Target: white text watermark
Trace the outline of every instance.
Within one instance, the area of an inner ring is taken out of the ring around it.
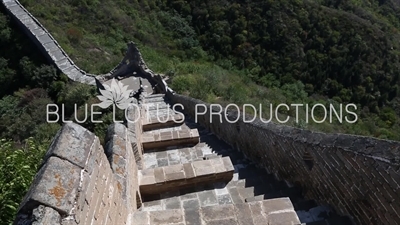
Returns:
[[[194,113],[194,119],[197,124],[200,116],[204,119],[208,119],[210,123],[218,122],[221,123],[235,123],[240,120],[245,123],[251,123],[257,120],[266,123],[273,121],[284,124],[292,121],[299,123],[300,120],[306,123],[327,123],[342,123],[346,122],[351,124],[357,122],[358,116],[356,112],[357,108],[356,104],[339,104],[338,107],[331,105],[316,104],[311,106],[307,104],[280,104],[275,107],[271,104],[269,105],[268,118],[263,117],[263,105],[259,104],[257,107],[251,104],[244,104],[240,107],[236,104],[229,104],[225,107],[219,104],[196,104],[194,109],[186,109],[190,112]],[[143,110],[136,104],[129,103],[124,110],[125,121],[134,123],[141,119],[146,122],[152,122],[165,123],[169,121],[173,121],[177,123],[181,123],[185,120],[185,116],[181,111],[186,110],[182,104],[175,104],[171,106],[164,103],[154,103],[150,105],[144,105]],[[81,111],[81,118],[78,118],[78,105],[74,106],[73,118],[78,123],[84,123],[89,121],[92,123],[102,123],[103,121],[94,119],[97,116],[101,116],[102,112],[98,109],[103,108],[101,104],[93,104],[91,105],[84,105]],[[66,120],[64,105],[59,106],[55,104],[49,104],[46,109],[47,123],[56,123],[60,121],[65,122],[73,122],[70,120]],[[290,116],[279,112],[283,109],[287,112],[294,109],[295,116]],[[114,122],[124,122],[116,120],[116,106],[112,105],[113,109],[112,113]],[[134,118],[129,113],[130,108],[135,108],[136,112]],[[235,111],[236,115],[233,120],[229,115],[229,111]],[[304,108],[304,117],[300,117],[300,110]],[[246,113],[251,111],[254,113]],[[318,109],[319,113],[316,112]]]

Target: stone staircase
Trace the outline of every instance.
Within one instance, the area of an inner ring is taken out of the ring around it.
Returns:
[[[343,225],[352,224],[349,218],[337,215],[330,207],[317,205],[314,201],[303,199],[301,189],[292,186],[284,181],[277,180],[275,176],[262,169],[256,167],[246,160],[243,154],[235,150],[208,131],[195,123],[187,117],[173,111],[162,93],[144,97],[142,103],[142,130],[143,168],[139,172],[140,191],[143,203],[140,209],[133,214],[133,221],[137,224],[237,224],[276,224]]]

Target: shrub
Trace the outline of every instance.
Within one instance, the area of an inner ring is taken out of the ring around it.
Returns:
[[[26,140],[24,147],[14,147],[13,142],[3,139],[0,140],[0,210],[0,224],[12,224],[19,205],[32,182],[35,175],[42,160],[42,158],[47,149],[49,144],[48,142],[36,143],[31,138]]]

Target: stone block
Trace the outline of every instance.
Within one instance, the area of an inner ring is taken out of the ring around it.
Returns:
[[[164,171],[164,169],[159,167],[154,169],[154,174],[155,180],[157,183],[161,183],[165,182],[166,178]]]
[[[110,200],[109,204],[109,209],[108,216],[111,222],[108,224],[115,224],[117,221],[117,217],[119,209],[116,206],[116,201],[118,201],[119,197],[117,187],[116,189],[114,184],[113,186],[110,187],[110,190],[112,190],[112,198]]]
[[[190,134],[191,137],[199,137],[199,133],[197,129],[191,129]]]
[[[57,156],[63,159],[65,159],[78,166],[84,168],[86,162],[90,151],[92,147],[95,140],[95,135],[79,125],[74,123],[66,123],[59,131],[53,141],[50,147],[48,152],[46,153],[45,160],[52,156]]]
[[[183,165],[182,164],[178,164],[176,165],[168,166],[164,167],[165,177],[167,181],[174,180],[181,180],[185,179],[185,174],[183,169]]]
[[[178,165],[174,165],[168,166],[164,168],[165,174],[167,174],[180,173],[184,171],[183,169],[183,165],[181,164],[176,164]]]
[[[217,195],[218,204],[221,205],[231,204],[233,203],[231,198],[229,194],[225,194],[221,195]]]
[[[179,198],[180,197],[172,197],[174,198],[169,198],[165,199],[165,207],[167,210],[170,209],[180,209],[181,207],[181,202]]]
[[[142,139],[143,142],[153,142],[155,141],[154,136],[153,134],[143,134]]]
[[[166,181],[176,181],[177,183],[177,185],[182,184],[183,184],[187,181],[183,180],[185,179],[185,175],[183,171],[182,172],[174,173],[172,173],[166,174]]]
[[[121,156],[125,158],[127,157],[127,146],[128,146],[126,141],[120,137],[119,137],[115,135],[113,136],[112,136],[106,144],[105,149],[104,148],[106,156],[108,157],[112,156],[114,154]]]
[[[253,221],[255,225],[265,225],[267,220],[267,218],[263,215],[262,211],[263,211],[262,207],[261,202],[251,202],[250,204],[249,202],[250,209],[252,213],[252,215]]]
[[[42,205],[39,205],[37,208],[33,209],[32,214],[32,218],[34,222],[33,221],[32,225],[51,224],[58,225],[61,223],[61,217],[57,211],[49,207],[46,207]]]
[[[179,135],[179,138],[190,138],[191,136],[191,134],[189,130],[180,130],[178,135]]]
[[[172,131],[163,131],[165,132],[160,132],[159,135],[160,135],[162,140],[172,139],[173,135],[172,136]]]
[[[183,209],[198,209],[200,206],[199,200],[196,198],[192,199],[189,199],[182,201],[182,205]]]
[[[185,209],[184,214],[185,212],[185,219],[186,225],[197,225],[201,224],[200,213],[198,209]]]
[[[202,161],[196,161],[192,163],[193,168],[195,172],[196,177],[206,175],[213,174],[215,173],[214,168],[211,164],[209,160],[206,160]]]
[[[124,177],[126,177],[128,172],[131,172],[126,170],[128,170],[127,165],[128,167],[127,163],[128,163],[126,159],[121,156],[114,154],[109,158],[111,164],[111,168],[112,168],[114,174]]]
[[[222,205],[203,207],[201,209],[201,214],[204,221],[218,220],[222,219],[233,218],[235,217],[234,211],[234,207],[231,203],[230,205]]]
[[[46,205],[54,208],[63,215],[67,215],[73,207],[74,205],[79,185],[81,169],[78,167],[65,160],[60,159],[56,157],[50,157],[39,171],[29,191],[22,204],[22,208],[18,211],[22,212],[26,212],[31,210],[40,204]]]
[[[223,157],[222,159],[223,163],[225,166],[226,171],[234,171],[234,167],[229,157]]]
[[[141,186],[152,185],[156,183],[155,177],[154,175],[152,176],[143,176],[140,181],[140,184]]]
[[[135,224],[150,224],[149,219],[149,212],[145,211],[137,211],[139,212],[134,212],[132,215],[132,220],[134,223]]]
[[[223,160],[222,162],[222,158],[212,158],[214,159],[209,159],[210,162],[214,168],[215,173],[221,173],[226,172],[226,169]]]
[[[96,168],[93,172],[93,173],[89,175],[88,180],[89,178],[89,183],[86,189],[82,190],[84,196],[86,201],[89,201],[91,198],[93,194],[93,191],[95,187],[95,185],[97,181],[98,172],[99,172],[98,168]],[[97,167],[97,165],[95,166]],[[85,180],[85,177],[84,178]]]
[[[61,225],[80,225],[72,218],[66,218],[62,220]],[[34,223],[33,225],[35,225]]]
[[[269,214],[278,211],[289,211],[294,210],[294,208],[289,198],[288,197],[284,197],[282,198],[278,198],[274,199],[264,200],[262,203],[263,210],[265,214]]]
[[[172,209],[174,210],[155,211],[150,212],[149,214],[150,219],[149,224],[155,224],[153,225],[164,224],[169,224],[184,223],[184,215],[183,210],[177,209]]]
[[[161,159],[157,159],[157,163],[158,167],[162,167],[170,165],[168,163],[168,159],[166,158],[159,158]]]
[[[107,129],[105,140],[105,144],[106,143],[110,140],[111,140],[114,135],[124,140],[124,141],[128,141],[126,139],[127,133],[127,129],[123,124],[119,123],[112,123]]]
[[[202,207],[207,206],[217,205],[218,203],[216,196],[213,191],[202,191],[204,192],[199,192],[198,195],[199,200],[200,204]]]
[[[183,163],[183,167],[185,174],[185,178],[188,179],[194,178],[195,176],[194,170],[192,166],[192,163],[185,163],[184,165]]]
[[[249,225],[253,224],[252,218],[251,216],[251,212],[249,204],[244,204],[246,203],[237,204],[237,203],[233,206],[235,207],[234,211],[236,215],[238,221],[237,221],[239,225],[245,225],[249,224]]]
[[[289,212],[285,212],[270,214],[267,216],[268,220],[267,220],[269,224],[299,224],[301,223],[295,211],[291,211]]]
[[[207,225],[228,225],[237,224],[237,222],[235,218],[228,218],[226,219],[221,219],[210,221],[207,222]]]
[[[83,208],[85,199],[86,197],[85,192],[87,189],[90,183],[90,178],[89,174],[86,171],[82,171],[81,175],[82,185],[78,190],[79,194],[77,195],[79,196],[77,200],[77,204],[76,206],[77,210],[81,210]]]

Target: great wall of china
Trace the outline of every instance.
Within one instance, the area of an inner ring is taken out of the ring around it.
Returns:
[[[265,124],[258,120],[245,124],[241,118],[237,123],[228,123],[223,116],[223,123],[210,123],[210,105],[205,115],[199,116],[198,124],[193,122],[195,105],[204,102],[173,92],[162,78],[148,69],[135,45],[130,43],[125,57],[118,66],[108,74],[97,76],[99,81],[103,82],[112,77],[128,75],[135,72],[148,80],[148,84],[157,87],[141,94],[136,108],[129,108],[129,117],[134,118],[139,115],[140,120],[135,123],[128,121],[122,124],[114,124],[109,127],[103,146],[94,134],[77,124],[71,123],[65,124],[55,137],[29,190],[19,208],[15,224],[122,224],[133,225],[156,224],[295,224],[400,224],[400,143],[367,137],[342,134],[324,134],[271,123]],[[28,35],[43,51],[59,70],[75,81],[95,85],[94,75],[87,74],[78,68],[41,24],[15,0],[2,0],[3,4]],[[171,110],[170,105],[180,102],[184,107],[185,122],[174,122],[182,116]],[[155,112],[157,103],[165,115],[166,123],[157,122]],[[231,122],[238,117],[237,112],[228,110],[228,118]]]

